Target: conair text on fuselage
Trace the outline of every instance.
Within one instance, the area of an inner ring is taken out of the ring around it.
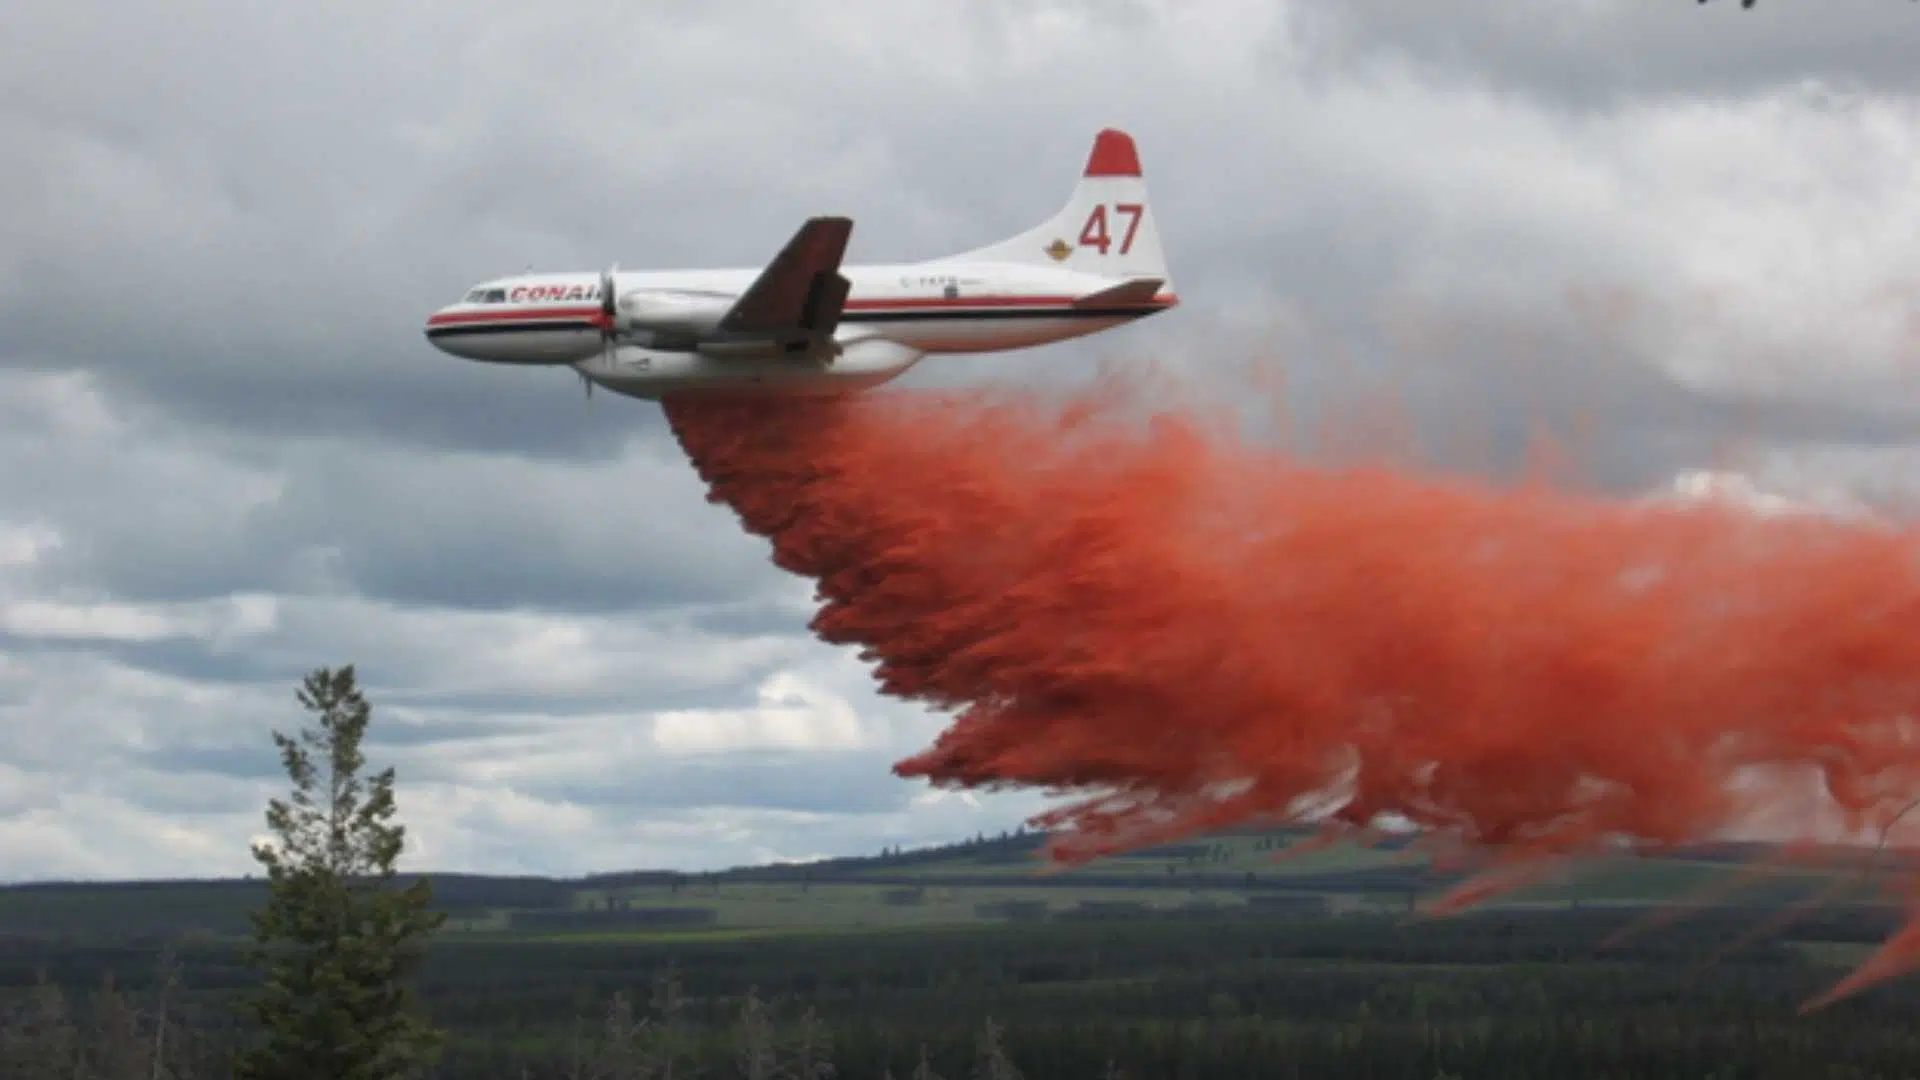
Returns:
[[[509,303],[598,300],[600,296],[600,286],[598,280],[591,282],[559,283],[515,286],[508,290],[507,299]]]

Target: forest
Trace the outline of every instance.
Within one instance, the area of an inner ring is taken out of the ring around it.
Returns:
[[[1910,1022],[1920,988],[1895,983],[1801,1018],[1796,1005],[1827,987],[1892,927],[1886,911],[1824,908],[1779,934],[1742,942],[1773,910],[1719,906],[1610,944],[1615,933],[1646,925],[1659,909],[1592,908],[1476,913],[1436,921],[1387,916],[1143,915],[1127,919],[696,940],[632,940],[618,936],[434,944],[417,975],[421,1006],[448,1034],[431,1076],[446,1078],[638,1078],[642,1076],[822,1076],[980,1076],[1124,1076],[1178,1078],[1609,1076],[1911,1076],[1920,1037]],[[156,1050],[167,1077],[224,1078],[235,1025],[230,1004],[258,981],[232,943],[138,945],[13,938],[0,954],[0,979],[8,991],[5,1076],[154,1076]]]
[[[1662,908],[1596,907],[1484,911],[1432,921],[1384,914],[1148,913],[1123,918],[836,933],[446,939],[433,945],[414,979],[424,1010],[448,1035],[430,1075],[443,1078],[736,1076],[957,1077],[1105,1077],[1910,1077],[1920,1041],[1911,1021],[1920,988],[1895,982],[1802,1018],[1797,1005],[1829,986],[1892,928],[1893,913],[1849,906],[1815,910],[1783,932],[1743,941],[1777,913],[1773,907],[1719,906],[1658,926]],[[12,937],[0,955],[8,1008],[0,1052],[6,1077],[231,1077],[226,1052],[239,1031],[231,1004],[259,981],[234,943],[208,939],[152,945]]]

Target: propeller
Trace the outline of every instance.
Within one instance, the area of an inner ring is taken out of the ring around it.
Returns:
[[[616,262],[600,273],[600,325],[604,357],[610,370],[615,348],[616,329],[615,276],[618,267]],[[581,378],[586,401],[590,404],[593,390],[593,381],[584,370],[575,368]]]

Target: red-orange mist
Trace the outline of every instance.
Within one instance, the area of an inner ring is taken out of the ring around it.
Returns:
[[[957,712],[949,731],[895,772],[945,785],[1077,790],[1085,799],[1045,816],[1059,860],[1073,861],[1226,826],[1297,818],[1319,806],[1357,827],[1391,813],[1479,848],[1549,863],[1621,838],[1652,846],[1704,840],[1750,816],[1767,795],[1735,777],[1756,765],[1816,769],[1853,826],[1883,824],[1920,791],[1920,744],[1901,718],[1920,713],[1920,550],[1911,531],[1702,506],[1661,508],[1524,486],[1498,487],[1403,470],[1315,467],[1245,442],[1208,419],[1108,412],[1099,396],[1065,403],[1005,395],[883,393],[834,402],[669,402],[668,418],[711,493],[772,544],[777,565],[818,581],[817,635],[863,649],[884,692]],[[1838,989],[1842,994],[1905,969],[1920,953],[1920,931],[1910,926]]]

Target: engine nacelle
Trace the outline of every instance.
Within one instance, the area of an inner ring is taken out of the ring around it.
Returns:
[[[615,306],[616,326],[625,331],[652,331],[665,334],[698,337],[712,332],[736,300],[731,295],[675,290],[636,290],[621,295]]]

